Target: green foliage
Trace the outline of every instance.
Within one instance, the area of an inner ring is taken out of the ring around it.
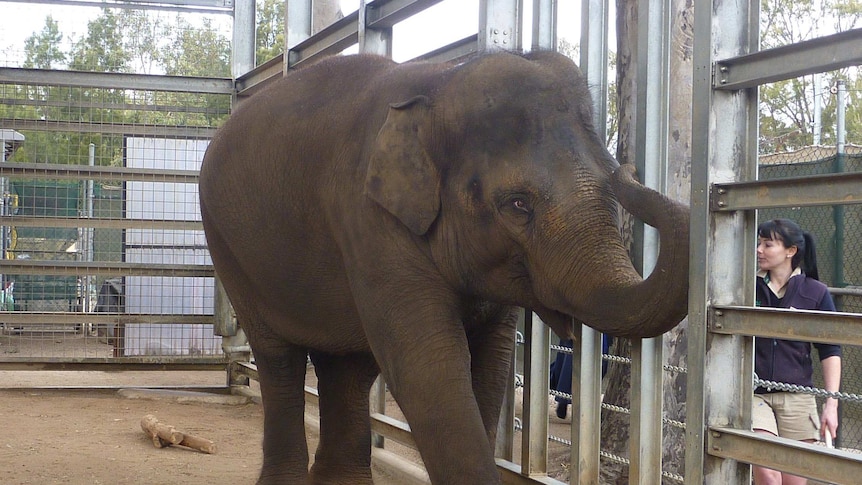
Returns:
[[[25,40],[25,50],[27,57],[23,67],[28,68],[50,69],[66,60],[66,55],[61,51],[60,44],[62,40],[62,35],[59,30],[58,24],[50,15],[45,18],[45,25],[40,33],[32,35]]]
[[[64,129],[70,122],[85,125],[107,125],[216,126],[229,112],[230,100],[228,96],[152,91],[136,91],[87,87],[8,85],[2,88],[3,97],[10,101],[0,105],[0,118],[25,120],[46,124],[46,130],[21,130],[28,140],[15,154],[11,161],[39,163],[88,164],[90,143],[95,146],[95,164],[100,165],[118,165],[122,163],[123,136],[119,134],[82,132]],[[174,23],[150,10],[122,10],[118,13],[104,8],[100,15],[89,22],[87,32],[79,39],[74,39],[70,50],[66,53],[61,46],[63,40],[56,21],[48,16],[41,32],[33,34],[25,40],[25,67],[45,69],[67,68],[80,71],[161,73],[178,76],[230,77],[230,42],[208,18],[194,26],[177,16]]]
[[[829,92],[829,88],[836,86],[838,80],[845,80],[847,85],[847,102],[845,108],[847,143],[862,143],[859,135],[862,131],[862,105],[860,101],[862,82],[858,68],[849,68],[825,73],[820,76],[806,76],[760,86],[760,153],[794,150],[813,144],[815,139],[814,126],[815,82],[818,86],[821,109],[821,144],[831,145],[836,142],[837,97]],[[766,49],[812,39],[821,36],[826,32],[840,32],[857,27],[862,19],[862,3],[858,0],[764,0],[761,9],[761,48]]]
[[[284,0],[259,0],[257,4],[256,18],[256,63],[258,66],[284,52],[285,43],[284,32],[285,19],[284,18]]]

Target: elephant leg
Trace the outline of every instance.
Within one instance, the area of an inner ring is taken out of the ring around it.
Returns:
[[[258,342],[252,341],[261,389],[264,413],[263,464],[257,485],[289,483],[303,484],[307,483],[308,473],[308,448],[305,433],[304,411],[305,412],[304,389],[307,360],[307,351],[303,348],[293,345],[278,342],[274,336],[270,336]],[[257,334],[251,333],[250,339]]]
[[[495,446],[498,422],[506,388],[513,385],[509,380],[509,371],[515,346],[515,336],[516,324],[519,313],[517,308],[503,307],[486,321],[477,326],[468,334],[471,356],[472,385],[483,423],[491,446]]]
[[[320,438],[311,471],[311,482],[316,485],[331,484],[372,484],[370,449],[371,445],[369,406],[369,390],[379,372],[372,354],[358,354],[336,355],[312,352],[311,356],[318,378],[320,422]]]

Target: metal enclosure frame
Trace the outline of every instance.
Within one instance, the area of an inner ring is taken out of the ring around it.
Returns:
[[[780,312],[752,308],[754,259],[750,250],[757,208],[862,202],[859,175],[850,174],[795,180],[757,181],[757,86],[768,82],[862,63],[862,31],[858,30],[758,53],[758,2],[731,2],[727,0],[695,0],[695,20],[691,219],[691,256],[690,301],[685,484],[749,484],[749,462],[806,474],[846,484],[856,480],[862,461],[848,453],[764,438],[749,432],[753,364],[752,335],[787,336],[862,346],[862,315]],[[192,91],[231,94],[237,103],[289,70],[358,44],[360,51],[392,55],[392,26],[441,0],[361,0],[359,10],[311,35],[311,0],[286,0],[286,53],[254,68],[254,1],[205,0],[163,0],[160,6],[108,3],[113,8],[197,9],[234,15],[233,79],[204,79],[0,68],[0,82],[117,88]],[[667,137],[669,0],[639,0],[639,50],[637,130],[637,162],[648,186],[665,191]],[[513,463],[513,392],[509,393],[502,420],[498,463],[505,483],[561,483],[547,477],[547,391],[550,331],[525,311],[524,410],[520,464]],[[661,339],[633,342],[631,483],[661,483]],[[580,355],[573,367],[572,483],[599,483],[599,395],[601,352],[599,334],[587,327],[575,329],[580,341]],[[524,2],[520,0],[480,0],[480,23],[476,34],[422,56],[426,60],[451,60],[491,48],[521,49]],[[595,91],[596,126],[604,126],[607,90],[608,0],[582,0],[581,67]],[[241,385],[257,377],[248,346],[216,278],[216,304],[212,321],[223,340],[229,371],[229,383]],[[83,177],[98,180],[134,180],[138,177],[193,180],[196,173],[144,173],[139,170],[74,167],[74,173],[51,166],[2,165],[0,175],[13,175],[17,171],[44,178]],[[532,48],[555,48],[556,0],[532,0]],[[383,415],[379,400],[385,386],[379,383],[372,395],[374,446],[382,447],[384,437],[413,447],[408,426]],[[637,258],[648,271],[655,257],[655,234],[643,229]],[[75,226],[109,227],[129,221],[91,220],[74,222]],[[160,270],[117,265],[101,269],[124,274]],[[102,1],[38,0],[42,3],[106,6]],[[163,362],[133,358],[135,368],[167,368]],[[67,322],[92,321],[92,315],[65,314],[52,316]],[[186,223],[140,221],[135,223],[175,229],[188,227]],[[184,359],[180,366],[212,368],[210,363]],[[79,362],[76,368],[104,368],[105,362]],[[212,275],[212,268],[184,268],[192,273]],[[208,138],[209,129],[181,134]],[[53,267],[48,270],[80,273],[80,268]],[[17,262],[20,271],[45,271]],[[151,126],[152,134],[163,135],[171,130]]]
[[[862,63],[862,33],[859,29],[779,48],[759,51],[759,2],[731,2],[724,0],[697,0],[694,6],[695,24],[693,104],[691,254],[692,268],[705,268],[702,274],[692,270],[690,277],[689,334],[689,379],[687,397],[686,483],[710,484],[751,483],[749,462],[834,483],[856,483],[862,464],[860,457],[849,452],[807,445],[779,438],[767,438],[750,431],[753,384],[753,335],[810,340],[860,345],[862,315],[815,312],[778,312],[754,308],[754,255],[750,244],[756,240],[756,208],[858,203],[859,174],[762,181],[757,179],[757,85]]]

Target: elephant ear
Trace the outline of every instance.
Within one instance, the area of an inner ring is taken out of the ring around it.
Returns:
[[[390,105],[387,117],[376,138],[370,159],[365,184],[365,193],[397,218],[417,235],[424,235],[438,214],[440,205],[439,185],[440,181],[439,173],[421,139],[420,126],[430,107],[430,100],[424,96],[417,96],[407,101]]]

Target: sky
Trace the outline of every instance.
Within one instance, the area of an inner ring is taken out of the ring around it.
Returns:
[[[445,0],[421,13],[395,26],[393,30],[393,57],[398,61],[404,61],[468,36],[477,33],[479,0]],[[61,31],[67,39],[79,39],[86,33],[88,21],[98,16],[100,9],[93,7],[5,2],[0,0],[0,17],[3,21],[0,31],[0,66],[19,67],[17,63],[23,59],[23,48],[25,39],[43,28],[46,16],[50,14],[59,25]],[[579,34],[580,2],[574,1],[558,2],[558,37],[565,37],[574,44]],[[342,11],[349,14],[358,8],[359,0],[341,0]],[[217,14],[214,18],[224,19],[226,30],[229,30],[230,16]],[[524,16],[529,18],[531,1],[525,1],[528,9]],[[173,12],[157,11],[161,15],[173,15]],[[527,46],[529,39],[523,40]]]

